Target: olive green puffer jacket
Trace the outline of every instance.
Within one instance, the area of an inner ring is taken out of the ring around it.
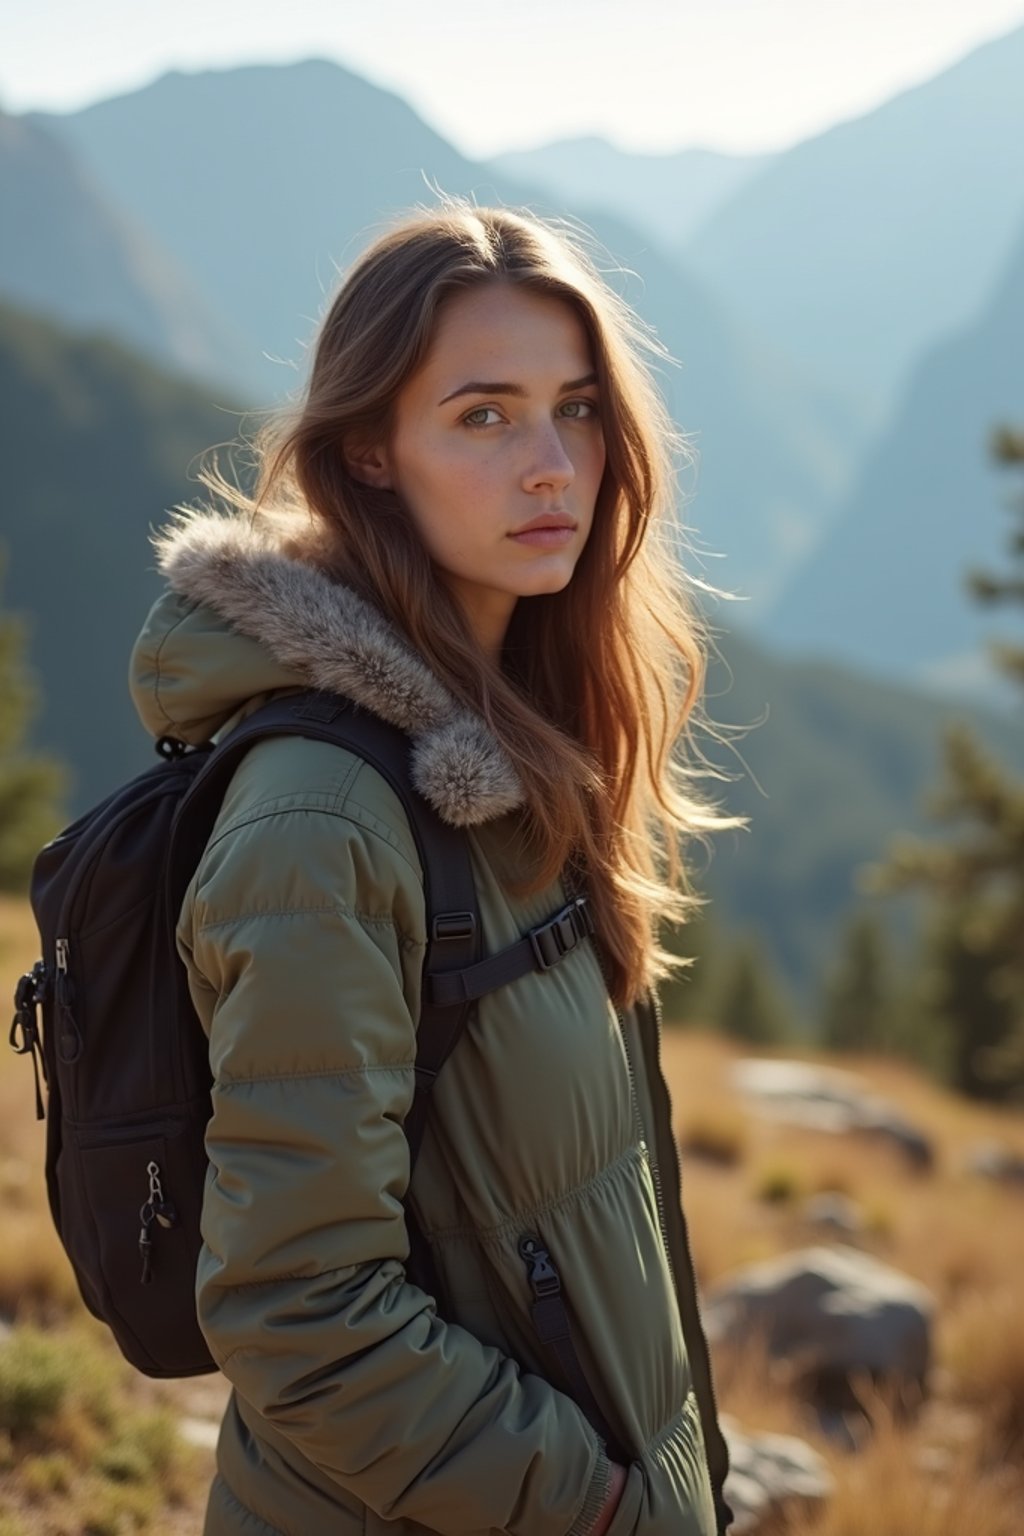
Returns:
[[[411,1183],[403,1120],[410,1106],[426,932],[422,871],[400,799],[376,771],[335,744],[281,737],[253,747],[236,773],[181,912],[177,939],[209,1045],[214,1078],[197,1299],[201,1330],[233,1390],[220,1437],[205,1536],[586,1535],[605,1499],[610,1469],[604,1444],[571,1395],[557,1355],[535,1332],[521,1238],[533,1235],[549,1252],[563,1279],[578,1357],[606,1421],[631,1464],[611,1536],[712,1536],[728,1516],[720,1494],[725,1462],[678,1204],[677,1172],[651,1008],[616,1016],[589,941],[547,973],[533,972],[485,997],[441,1075]],[[350,590],[290,558],[245,523],[202,514],[174,526],[159,551],[169,589],[153,608],[132,654],[131,694],[148,730],[200,743],[280,690],[314,685],[342,692],[409,733],[415,784],[448,821],[467,828],[488,953],[508,945],[567,900],[561,883],[524,901],[508,896],[504,882],[523,869],[521,792],[511,764],[483,721],[461,709],[388,623]],[[439,1281],[438,1302],[407,1279],[407,1206],[425,1234]]]

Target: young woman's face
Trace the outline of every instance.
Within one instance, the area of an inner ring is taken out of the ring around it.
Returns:
[[[482,645],[496,658],[518,598],[562,590],[570,580],[589,535],[606,458],[593,359],[585,326],[568,302],[496,281],[455,295],[443,307],[427,359],[398,395],[391,442],[369,455],[356,472],[396,492],[413,518],[424,543],[459,598]],[[530,534],[526,526],[545,515],[553,525]]]

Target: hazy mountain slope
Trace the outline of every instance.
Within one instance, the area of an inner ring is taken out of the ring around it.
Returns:
[[[188,74],[170,72],[147,87],[64,116],[33,116],[71,143],[121,206],[128,208],[195,279],[220,314],[248,338],[251,386],[263,397],[280,397],[296,385],[306,343],[340,265],[354,256],[353,238],[394,210],[430,197],[421,166],[448,188],[463,184],[465,161],[396,97],[335,64],[315,60],[292,66],[256,66]]]
[[[1000,474],[987,457],[990,432],[999,424],[1024,424],[1024,218],[1017,243],[990,304],[978,319],[931,351],[916,368],[894,421],[867,461],[829,535],[788,586],[768,619],[768,635],[787,648],[843,657],[860,666],[946,686],[986,685],[990,675],[983,651],[984,639],[1015,622],[1011,611],[978,609],[966,596],[963,577],[970,566],[1005,567],[1011,523],[1002,506],[1012,487],[1005,470]]]
[[[70,325],[109,329],[155,358],[205,377],[222,380],[232,375],[237,343],[212,309],[205,308],[186,276],[130,215],[104,195],[93,176],[80,165],[68,144],[29,120],[0,113],[0,194],[4,236],[0,246],[0,296],[47,313]]]
[[[739,318],[781,339],[797,360],[887,404],[922,346],[974,316],[1005,263],[1024,205],[1024,31],[1022,27],[973,51],[950,69],[854,121],[844,123],[782,154],[751,180],[682,249],[687,259]]]
[[[704,743],[709,759],[737,779],[729,785],[707,785],[730,811],[750,817],[750,830],[720,835],[703,883],[721,916],[756,932],[798,996],[809,997],[831,955],[837,926],[855,899],[859,866],[883,856],[890,836],[899,831],[935,832],[923,811],[926,792],[940,780],[943,730],[953,718],[970,721],[999,758],[1024,772],[1024,722],[980,709],[945,705],[916,690],[874,680],[843,666],[786,660],[733,633],[725,638],[709,676],[707,713],[720,726],[746,728],[731,744]],[[897,940],[908,931],[909,906],[891,900],[885,909],[890,938]]]
[[[602,138],[593,136],[552,142],[536,149],[502,154],[487,162],[500,174],[531,184],[571,206],[590,206],[620,216],[668,248],[680,247],[758,172],[774,159],[773,155],[733,155],[697,147],[666,154],[644,154],[621,149]]]
[[[72,764],[78,778],[76,804],[80,808],[150,761],[152,750],[131,709],[127,692],[128,651],[158,585],[147,529],[163,521],[164,510],[196,489],[187,476],[197,453],[232,433],[232,417],[208,403],[205,391],[188,381],[172,378],[110,340],[67,333],[40,318],[0,305],[0,458],[4,467],[0,538],[9,552],[4,604],[31,617],[30,658],[44,689],[45,705],[35,734],[38,742]]]
[[[213,306],[252,338],[253,374],[262,395],[279,395],[299,385],[301,373],[279,363],[256,364],[258,351],[302,365],[303,345],[336,279],[334,264],[349,261],[390,212],[432,199],[427,177],[447,191],[547,208],[543,195],[463,159],[400,100],[331,63],[314,62],[165,77],[146,89],[48,122],[72,142],[104,184],[192,272]],[[693,436],[701,455],[697,501],[687,512],[707,544],[729,558],[710,567],[712,579],[766,599],[824,527],[867,430],[854,401],[790,366],[784,354],[739,331],[706,287],[623,222],[597,213],[593,225],[616,263],[632,268],[635,275],[611,273],[682,365],[665,369],[665,387],[677,421]]]

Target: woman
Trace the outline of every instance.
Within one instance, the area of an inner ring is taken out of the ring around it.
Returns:
[[[677,1171],[649,988],[667,966],[653,939],[654,916],[684,914],[678,838],[718,825],[669,754],[701,688],[702,652],[663,528],[668,496],[668,423],[640,356],[640,326],[564,234],[529,217],[449,201],[380,237],[349,273],[323,322],[301,404],[259,439],[259,480],[251,500],[212,471],[203,477],[233,515],[185,511],[157,542],[168,586],[133,652],[132,695],[150,731],[203,742],[282,690],[313,686],[340,691],[409,732],[416,787],[469,836],[488,953],[502,949],[585,888],[598,934],[549,972],[535,971],[485,996],[439,1078],[412,1182],[403,1122],[410,1106],[426,932],[422,872],[399,798],[376,771],[337,745],[291,737],[260,742],[237,771],[181,912],[177,938],[209,1044],[214,1078],[197,1305],[208,1347],[232,1385],[205,1528],[207,1536],[355,1536],[506,1532],[534,1536],[710,1536],[730,1519],[721,1488],[726,1468],[678,1203]],[[586,1394],[531,1322],[540,1254],[559,1268]],[[436,1296],[410,1278],[410,1216],[429,1246]]]

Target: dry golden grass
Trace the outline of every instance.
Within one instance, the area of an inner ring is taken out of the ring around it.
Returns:
[[[935,1362],[930,1400],[917,1418],[897,1423],[879,1398],[865,1402],[876,1429],[854,1456],[825,1441],[783,1369],[756,1346],[714,1353],[721,1406],[747,1428],[800,1435],[824,1455],[836,1480],[836,1495],[822,1508],[780,1516],[762,1536],[1019,1536],[1024,1528],[1024,1314],[1020,1303],[1024,1256],[1024,1194],[967,1175],[962,1169],[970,1144],[994,1137],[1024,1154],[1024,1119],[959,1100],[901,1064],[885,1060],[844,1060],[935,1142],[937,1166],[929,1176],[913,1171],[898,1150],[858,1136],[836,1137],[750,1115],[729,1085],[729,1067],[744,1051],[710,1033],[668,1029],[663,1050],[678,1135],[706,1155],[683,1155],[684,1202],[700,1282],[706,1288],[743,1264],[826,1240],[803,1220],[804,1196],[823,1190],[841,1191],[854,1201],[867,1225],[857,1245],[926,1285],[935,1297]],[[7,1051],[0,1072],[0,1315],[80,1329],[110,1358],[117,1417],[107,1425],[79,1404],[13,1461],[11,1441],[0,1436],[0,1536],[115,1536],[128,1529],[192,1536],[200,1531],[211,1460],[207,1453],[158,1469],[152,1448],[160,1439],[160,1411],[215,1413],[224,1395],[220,1378],[157,1385],[122,1366],[101,1326],[84,1317],[70,1271],[49,1221],[41,1177],[44,1127],[36,1123],[30,1064]],[[0,897],[0,993],[10,999],[17,976],[37,959],[37,939],[26,903]],[[125,1429],[125,1415],[154,1426],[148,1448]],[[762,1197],[772,1180],[791,1185],[794,1198],[772,1202]]]
[[[925,1284],[936,1300],[931,1397],[922,1413],[901,1425],[877,1393],[863,1392],[875,1429],[856,1454],[844,1454],[823,1438],[810,1415],[788,1388],[787,1372],[756,1347],[714,1353],[720,1405],[745,1427],[801,1435],[825,1457],[836,1480],[836,1494],[825,1506],[779,1517],[763,1536],[1019,1536],[1024,1530],[1024,1313],[1020,1278],[1024,1273],[1024,1194],[968,1175],[962,1169],[971,1143],[993,1138],[1024,1152],[1024,1118],[957,1099],[901,1063],[850,1058],[839,1063],[860,1074],[933,1141],[937,1156],[933,1174],[916,1173],[898,1150],[858,1136],[837,1137],[748,1115],[745,1159],[729,1170],[683,1154],[684,1201],[698,1275],[706,1288],[740,1265],[824,1240],[802,1221],[799,1199],[769,1203],[758,1197],[768,1176],[784,1170],[801,1181],[804,1192],[838,1189],[855,1201],[868,1225],[857,1246]],[[712,1034],[672,1031],[664,1042],[663,1059],[674,1097],[676,1131],[684,1130],[690,1115],[715,1118],[737,1113],[728,1073],[743,1049]]]
[[[824,1450],[836,1485],[835,1493],[822,1507],[792,1510],[774,1524],[768,1536],[1020,1536],[1022,1481],[1020,1470],[992,1460],[979,1425],[966,1427],[955,1422],[945,1436],[939,1428],[931,1439],[923,1435],[921,1426],[902,1425],[879,1400],[872,1411],[873,1431],[855,1453]]]

